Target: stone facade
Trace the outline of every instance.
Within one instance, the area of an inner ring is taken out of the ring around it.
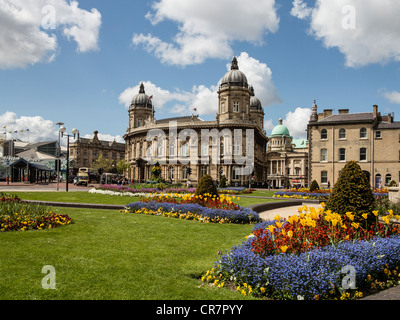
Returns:
[[[70,157],[73,161],[73,167],[75,172],[82,167],[86,167],[91,168],[94,161],[98,159],[101,155],[112,163],[116,165],[120,160],[125,159],[125,144],[121,143],[99,140],[98,135],[98,131],[95,131],[92,139],[80,138],[80,137],[74,142],[70,144]]]
[[[278,126],[274,128],[269,138],[270,139],[267,150],[267,156],[268,164],[267,171],[268,185],[273,188],[304,187],[308,184],[308,140],[294,140],[289,131],[282,123],[282,119],[280,119]]]
[[[400,181],[400,122],[395,122],[392,114],[383,115],[378,111],[378,106],[374,105],[372,112],[358,113],[349,113],[349,109],[342,109],[336,114],[329,108],[318,114],[316,102],[314,104],[312,114],[308,127],[308,138],[310,145],[309,157],[310,181],[315,180],[323,187],[332,186],[337,180],[341,170],[347,162],[353,160],[357,162],[366,174],[372,187],[377,188],[388,186],[391,180]]]
[[[139,92],[133,99],[129,111],[129,126],[124,137],[126,144],[126,159],[131,165],[126,178],[136,181],[143,182],[151,178],[151,170],[156,160],[160,162],[162,170],[161,177],[168,181],[196,185],[203,175],[208,174],[218,182],[223,174],[231,185],[249,185],[250,180],[261,185],[266,179],[266,146],[269,140],[263,128],[264,114],[260,101],[255,97],[253,88],[248,84],[246,76],[239,70],[236,58],[233,58],[231,69],[221,80],[219,90],[218,111],[215,121],[205,121],[197,116],[180,117],[168,119],[156,120],[151,97],[147,96],[142,83]],[[159,134],[149,141],[149,135],[152,131]],[[248,160],[252,157],[252,164],[248,167]]]

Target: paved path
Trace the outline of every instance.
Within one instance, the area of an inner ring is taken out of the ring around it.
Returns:
[[[291,206],[287,207],[275,209],[274,209],[259,213],[259,216],[264,220],[274,220],[277,215],[278,215],[282,218],[287,218],[290,216],[297,215],[298,213],[298,208],[303,207],[301,206]],[[303,203],[303,206],[311,207],[320,208],[320,205],[318,204]]]

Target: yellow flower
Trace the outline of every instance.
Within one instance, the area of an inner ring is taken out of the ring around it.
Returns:
[[[288,246],[284,245],[286,246],[281,246],[280,248],[283,253],[287,253],[286,252],[288,248]]]
[[[267,229],[272,233],[274,232],[274,227],[271,225],[269,225]]]
[[[375,215],[373,216],[378,216],[378,212],[379,211],[375,210],[371,212]]]
[[[366,220],[368,217],[368,213],[364,213],[363,215],[362,213],[362,217]]]
[[[263,293],[265,293],[265,288],[264,287],[260,287],[260,291]]]
[[[281,218],[278,214],[275,218],[276,221],[280,221],[281,219]]]
[[[358,229],[359,225],[359,223],[352,222],[354,223],[350,224],[356,229]]]
[[[277,221],[275,224],[277,227],[277,228],[281,228],[282,224],[282,223]]]
[[[288,237],[291,238],[293,237],[293,231],[291,230],[289,231],[288,232]]]

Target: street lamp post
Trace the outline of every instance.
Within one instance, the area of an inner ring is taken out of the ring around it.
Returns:
[[[59,191],[59,184],[60,166],[61,163],[60,158],[61,151],[60,138],[60,127],[64,125],[64,123],[60,122],[59,122],[55,124],[59,126],[58,137],[58,142],[57,159],[57,191]]]
[[[76,138],[75,137],[78,132],[78,130],[74,128],[72,131],[72,135],[65,134],[66,130],[66,128],[64,127],[60,127],[59,131],[61,132],[61,136],[64,137],[64,134],[67,138],[67,160],[66,177],[66,192],[70,191],[68,189],[69,167],[69,138],[72,137]]]

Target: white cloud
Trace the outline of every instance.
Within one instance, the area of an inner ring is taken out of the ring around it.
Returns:
[[[77,52],[85,52],[93,50],[98,50],[98,44],[99,30],[101,23],[101,15],[96,9],[92,9],[90,12],[79,8],[77,1],[68,2],[64,0],[0,0],[0,69],[23,68],[41,62],[52,62],[55,58],[59,49],[56,35],[51,29],[59,29],[69,39],[73,39],[77,44]]]
[[[16,113],[12,112],[6,112],[0,116],[0,133],[6,133],[6,138],[9,139],[13,138],[31,142],[47,141],[51,141],[58,140],[58,133],[57,129],[52,121],[46,120],[39,116],[31,117],[24,116],[18,117]]]
[[[396,91],[391,91],[393,92],[383,92],[382,94],[385,98],[389,100],[390,103],[396,104],[400,104],[400,92]]]
[[[379,63],[383,64],[392,61],[400,61],[400,18],[400,2],[397,0],[387,0],[383,1],[369,0],[317,0],[314,7],[309,8],[301,1],[294,1],[293,4],[292,14],[303,19],[309,16],[310,22],[310,26],[309,33],[317,39],[322,41],[325,47],[330,48],[337,48],[345,57],[345,64],[349,67],[362,67],[370,64]]]
[[[245,74],[248,80],[249,84],[254,87],[256,97],[259,98],[264,108],[273,104],[278,104],[282,103],[282,101],[272,79],[272,73],[271,69],[266,65],[268,64],[263,63],[258,60],[251,57],[246,52],[242,52],[238,58],[239,69]],[[229,63],[229,68],[231,66]]]
[[[181,91],[177,89],[172,92],[168,90],[163,89],[159,87],[155,84],[150,81],[143,81],[145,91],[148,96],[153,96],[152,101],[154,106],[156,110],[161,109],[168,103],[172,101],[175,101],[188,103],[190,100],[190,94],[187,92]],[[139,92],[140,87],[140,83],[135,86],[126,89],[120,94],[119,98],[119,102],[127,108],[131,105],[132,100]]]
[[[195,107],[199,115],[209,115],[216,114],[218,109],[218,90],[219,84],[208,87],[204,85],[193,85],[191,92],[176,89],[173,91],[166,90],[159,87],[150,81],[144,81],[145,91],[148,96],[153,96],[153,104],[156,111],[162,109],[168,104],[175,103],[169,111],[172,113],[187,114],[192,114]],[[281,100],[272,80],[272,73],[266,64],[259,61],[249,56],[246,52],[242,52],[238,59],[239,68],[246,76],[249,82],[255,89],[255,94],[260,100],[264,107],[277,103],[281,103]],[[135,86],[128,88],[121,93],[118,101],[128,109],[131,104],[133,97],[137,95],[140,87],[140,83]],[[230,70],[231,64],[227,64],[227,71]],[[221,74],[221,78],[225,75]]]
[[[304,0],[294,0],[293,3],[293,7],[291,11],[291,15],[296,17],[300,19],[304,19],[310,16],[312,12],[312,9],[307,7],[307,4],[302,1]]]
[[[302,108],[298,107],[292,112],[286,113],[286,117],[283,121],[283,125],[284,125],[288,128],[291,135],[295,138],[304,138],[304,140],[307,136],[306,132],[307,126],[308,123],[312,112],[310,108]]]
[[[109,134],[106,134],[98,133],[98,139],[102,141],[107,141],[111,142],[115,141],[118,143],[125,143],[125,141],[122,136],[118,135],[114,136]],[[85,134],[87,135],[81,136],[82,138],[93,139],[94,135],[95,134]]]
[[[267,133],[273,130],[275,126],[272,119],[267,119],[265,120],[264,121],[264,129]]]
[[[255,43],[263,43],[266,33],[273,33],[277,31],[279,24],[275,0],[250,0],[246,1],[236,0],[221,0],[217,1],[211,0],[196,1],[178,0],[160,0],[152,5],[153,12],[147,13],[146,17],[154,25],[161,23],[166,20],[175,22],[178,26],[179,32],[174,36],[173,43],[165,42],[158,37],[150,34],[134,34],[131,42],[135,45],[142,44],[147,51],[155,54],[163,63],[183,66],[202,63],[206,58],[220,58],[225,59],[233,55],[231,44],[235,41],[245,41]]]

